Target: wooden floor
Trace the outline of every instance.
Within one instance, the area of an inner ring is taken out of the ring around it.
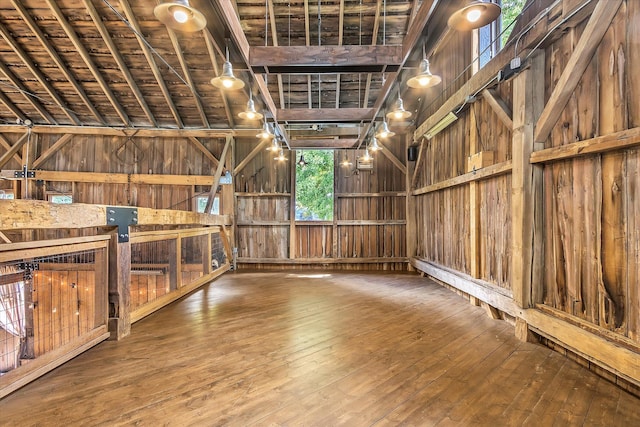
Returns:
[[[532,425],[606,425],[625,426],[640,425],[640,400],[544,346],[517,341],[513,327],[503,321],[489,319],[482,308],[472,306],[457,295],[413,274],[228,273],[207,287],[133,325],[132,335],[121,342],[105,342],[0,401],[0,425],[18,426],[167,425],[307,426],[434,425]]]

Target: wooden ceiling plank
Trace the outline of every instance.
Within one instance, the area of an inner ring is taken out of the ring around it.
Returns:
[[[137,36],[139,44],[155,78],[174,119],[179,128],[184,128],[184,123],[171,97],[171,95],[159,69],[153,57],[153,54],[143,39]],[[130,24],[135,30],[137,34],[143,34],[137,19],[128,1],[129,0],[120,0],[121,7],[122,7],[126,17]]]
[[[66,143],[72,139],[73,135],[71,134],[64,134],[53,144],[34,161],[32,165],[34,169],[39,167],[50,157],[55,153],[61,149]]]
[[[263,150],[266,145],[270,143],[270,139],[263,139],[235,168],[233,172],[233,176],[237,176],[238,173],[246,167],[251,160],[259,153]]]
[[[90,15],[103,40],[107,46],[112,56],[116,62],[128,85],[147,118],[153,126],[157,127],[158,124],[145,99],[134,79],[122,55],[113,40],[91,0],[83,0],[86,8]]]
[[[15,76],[1,60],[0,62],[0,70],[11,83],[21,94],[38,112],[42,117],[48,124],[57,124],[57,122],[45,108],[37,99],[27,94],[30,93],[29,89],[24,86],[21,81],[16,78]]]
[[[194,147],[204,154],[207,159],[215,166],[216,168],[219,162],[219,161],[202,143],[197,137],[191,136],[187,139],[194,145]]]
[[[270,24],[272,36],[272,40],[273,46],[279,46],[278,39],[278,33],[276,24],[275,13],[273,2],[273,0],[267,0],[268,7],[268,11],[270,18]],[[277,82],[281,108],[285,108],[284,93],[284,87],[282,75],[278,74],[277,77]]]
[[[617,12],[623,0],[611,0],[598,2],[567,64],[555,86],[544,108],[536,125],[534,138],[534,142],[545,142],[559,118],[567,103],[581,79],[594,54]]]
[[[508,105],[504,101],[496,92],[490,89],[485,89],[482,93],[483,97],[497,116],[509,130],[513,130],[512,112]]]
[[[281,120],[291,122],[296,121],[313,122],[317,121],[328,122],[358,122],[364,120],[370,120],[374,118],[374,108],[340,108],[336,109],[324,108],[307,109],[297,108],[293,109],[278,110],[278,116]]]
[[[4,25],[0,23],[0,34],[5,40],[11,48],[20,58],[25,65],[30,71],[57,105],[61,108],[63,112],[74,124],[78,125],[81,123],[76,114],[67,107],[66,103],[55,90],[51,85],[46,77],[35,64],[27,54],[17,43],[13,38],[10,33]]]
[[[50,8],[53,12],[57,20],[81,57],[99,86],[122,121],[127,126],[130,122],[128,116],[113,93],[85,47],[75,31],[70,24],[62,12],[59,6],[52,0],[45,0]]]
[[[379,30],[380,15],[382,8],[382,0],[378,0],[376,6],[374,18],[374,24],[372,32],[372,41],[371,46],[377,46],[377,37]],[[362,102],[362,107],[367,108],[368,106],[369,98],[370,94],[372,78],[372,74],[368,73],[367,77],[364,94],[364,98]]]
[[[14,156],[22,147],[28,140],[28,133],[26,133],[11,146],[10,149],[5,152],[0,158],[0,168],[10,161]]]
[[[176,35],[171,29],[167,28],[168,33],[172,44],[185,78],[189,86],[189,88],[193,96],[198,112],[205,128],[209,128],[210,125],[202,104],[200,97],[196,90],[194,82],[183,52]]]
[[[5,94],[4,92],[0,90],[0,102],[2,102],[7,108],[9,110],[15,115],[17,119],[24,120],[27,118],[25,114],[19,109],[17,107]]]
[[[8,151],[11,150],[11,145],[8,140],[3,136],[5,135],[0,134],[0,146],[4,149]],[[13,156],[14,159],[20,164],[22,164],[22,157],[16,152]]]
[[[82,101],[99,123],[106,124],[104,117],[99,113],[83,89],[53,46],[48,40],[46,35],[42,31],[36,23],[32,16],[26,10],[21,1],[15,0],[10,1],[23,20],[34,34],[53,60],[61,72],[72,86]]]
[[[216,43],[211,32],[207,29],[204,30],[204,36],[205,42],[210,60],[211,60],[215,75],[218,76],[220,72],[216,59],[215,48],[216,50]],[[233,117],[233,113],[228,100],[227,93],[224,91],[219,91],[222,98],[223,105],[225,109],[225,111],[230,128],[235,128],[235,118]]]
[[[344,29],[344,0],[340,0],[339,13],[339,38],[338,45],[341,46],[343,45]],[[339,73],[336,78],[335,103],[335,108],[340,108],[340,98],[341,80],[341,76]]]

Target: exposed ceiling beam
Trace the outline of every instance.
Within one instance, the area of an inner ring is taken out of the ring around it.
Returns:
[[[326,138],[332,136],[355,136],[360,134],[360,127],[358,126],[341,127],[331,126],[317,128],[319,130],[307,129],[288,129],[288,132],[292,139],[303,139]]]
[[[53,100],[61,109],[66,116],[75,124],[78,125],[81,123],[76,114],[69,109],[65,102],[49,82],[47,78],[40,70],[22,48],[18,45],[4,25],[0,23],[0,34],[5,40],[11,48],[20,58],[24,64],[38,81]]]
[[[305,45],[310,47],[310,21],[309,4],[309,0],[304,0],[305,29]],[[311,76],[307,74],[307,81],[308,103],[308,108],[313,108],[312,99],[312,91]]]
[[[35,125],[32,129],[32,133],[43,134],[64,134],[87,135],[120,136],[126,137],[132,135],[136,137],[182,137],[186,138],[191,137],[224,137],[228,135],[233,135],[239,137],[254,137],[261,129],[246,129],[240,130],[218,129],[187,129],[147,128],[125,128],[111,127],[89,126],[67,126],[61,125],[51,126]],[[0,133],[24,133],[24,126],[16,125],[0,125]]]
[[[86,8],[90,15],[103,40],[107,46],[112,56],[116,62],[134,96],[148,119],[153,126],[158,126],[157,122],[146,101],[143,96],[126,64],[122,55],[113,40],[102,19],[91,0],[83,0]]]
[[[338,45],[341,46],[343,45],[344,28],[344,0],[340,0],[339,13],[339,38]],[[340,101],[341,79],[341,75],[337,73],[336,79],[335,102],[335,108],[340,108]]]
[[[6,96],[4,92],[0,90],[0,102],[1,102],[15,115],[17,119],[24,120],[27,118],[25,114]]]
[[[183,72],[184,77],[187,82],[194,99],[195,104],[201,119],[204,126],[208,128],[210,127],[208,119],[206,115],[199,95],[196,90],[194,82],[185,59],[183,52],[176,35],[171,29],[167,28],[168,33],[173,47]]]
[[[11,0],[11,2],[20,16],[34,34],[38,40],[49,54],[61,72],[72,86],[82,101],[99,123],[106,124],[104,117],[98,112],[93,103],[88,97],[84,90],[70,71],[58,53],[32,17],[27,11],[21,1]]]
[[[311,74],[328,73],[348,73],[389,72],[398,70],[403,51],[401,46],[360,46],[354,45],[332,46],[325,45],[321,46],[286,46],[282,47],[272,46],[263,47],[259,46],[251,47],[249,53],[250,66],[257,73]]]
[[[211,32],[207,29],[204,30],[204,37],[208,53],[216,76],[220,75],[220,71],[216,60],[216,56],[214,48],[217,48],[216,43]],[[231,108],[229,102],[227,95],[225,91],[219,91],[223,104],[229,125],[230,128],[235,128],[235,119]]]
[[[374,19],[374,24],[372,32],[372,41],[371,46],[377,46],[377,37],[379,30],[380,15],[382,7],[382,0],[378,0],[376,5],[376,9]],[[364,98],[362,103],[362,107],[366,108],[368,105],[371,87],[372,78],[372,74],[368,73],[364,93]]]
[[[125,13],[127,19],[136,32],[139,44],[144,54],[161,91],[176,123],[180,129],[184,127],[183,121],[171,97],[170,93],[159,69],[153,57],[153,54],[141,36],[143,33],[135,15],[132,10],[128,0],[120,0],[120,3]]]
[[[19,80],[17,78],[1,60],[0,62],[0,70],[11,83],[23,96],[34,108],[44,119],[47,123],[52,124],[57,124],[57,122],[38,100],[34,97],[29,95],[30,91],[29,89],[25,87],[23,83]],[[29,118],[33,120],[35,118]]]
[[[273,0],[268,0],[268,11],[270,18],[270,24],[272,36],[272,40],[273,46],[279,46],[278,39],[278,33],[276,25],[275,12],[273,2]],[[285,108],[284,92],[284,88],[282,75],[278,74],[276,77],[277,81],[278,91],[280,102],[280,108]],[[266,40],[266,33],[265,38]]]
[[[310,139],[306,140],[296,139],[291,141],[291,149],[344,149],[353,147],[356,142],[358,141],[357,138],[349,138],[345,139]]]
[[[375,112],[373,108],[345,108],[333,109],[325,108],[307,109],[297,108],[293,109],[278,110],[278,116],[282,121],[293,122],[315,122],[319,121],[324,122],[358,122],[366,120],[373,120]]]

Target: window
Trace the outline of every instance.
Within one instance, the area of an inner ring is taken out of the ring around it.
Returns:
[[[0,190],[0,199],[13,199],[15,198],[13,190]]]
[[[303,221],[329,221],[333,219],[334,194],[334,152],[325,150],[309,150],[302,153],[307,164],[304,167],[296,163],[295,219]]]
[[[61,204],[72,204],[73,202],[73,198],[71,194],[51,193],[47,193],[47,200],[52,203]]]
[[[479,47],[479,60],[480,68],[487,64],[504,46],[509,38],[513,29],[512,23],[516,20],[521,13],[526,0],[501,0],[500,3],[502,8],[502,12],[499,19],[486,26],[479,29],[478,39]]]
[[[208,198],[208,195],[201,195],[196,197],[196,212],[204,214]],[[220,200],[218,195],[214,199],[213,205],[210,214],[219,215],[220,209]]]

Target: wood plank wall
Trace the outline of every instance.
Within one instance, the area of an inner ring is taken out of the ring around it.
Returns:
[[[565,319],[587,322],[603,335],[608,331],[640,349],[640,226],[640,149],[623,147],[601,153],[558,160],[551,158],[540,163],[543,167],[543,274],[542,295],[534,302],[570,315]],[[415,212],[408,212],[417,218],[416,256],[425,260],[470,276],[506,291],[511,292],[511,221],[511,172],[478,181],[480,219],[478,232],[480,265],[477,274],[472,274],[470,255],[469,210],[471,198],[468,183],[427,192],[416,196]],[[622,4],[544,145],[545,149],[560,147],[599,136],[640,127],[640,75],[634,71],[640,63],[640,33],[636,24],[640,18],[640,2],[628,0]],[[494,164],[510,162],[512,154],[512,131],[500,120],[483,97],[460,112],[460,119],[425,145],[414,189],[421,189],[464,174],[472,133],[476,133],[478,150],[494,152]],[[554,35],[544,47],[546,102],[554,89],[584,31],[589,15],[564,33]],[[449,38],[439,50],[441,54],[459,51],[468,52],[469,39]],[[495,87],[495,94],[512,109],[512,83],[504,82]],[[442,71],[444,81],[461,73],[455,61]],[[437,104],[424,111],[433,112],[442,104]],[[471,113],[475,115],[476,128],[472,129]],[[434,58],[431,65],[440,63]]]

